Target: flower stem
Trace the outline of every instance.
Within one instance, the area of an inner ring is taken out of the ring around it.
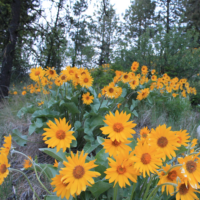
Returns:
[[[10,171],[14,171],[19,172],[23,175],[24,175],[24,176],[28,182],[29,185],[34,194],[37,198],[39,200],[41,200],[37,194],[34,190],[27,176],[21,171],[16,169],[10,168]]]
[[[38,174],[35,166],[32,160],[26,155],[21,152],[15,150],[12,152],[20,154],[24,156],[29,159],[29,160],[32,164],[36,177],[41,186],[43,187],[48,194],[52,195],[50,191],[49,193],[49,191],[44,185],[41,181],[39,177],[38,178]]]
[[[113,200],[117,200],[118,186],[118,184],[116,184],[114,188],[113,199]]]
[[[159,188],[160,187],[164,185],[171,185],[175,187],[178,186],[176,184],[172,183],[163,183],[165,184],[158,185],[155,187],[148,197],[147,200],[150,200],[150,196],[152,200],[153,200],[155,195],[156,195],[156,193]]]
[[[146,190],[142,199],[146,199],[147,196],[150,188],[151,184],[152,181],[154,176],[152,176],[149,181],[147,185],[147,186]]]
[[[137,183],[133,183],[133,186],[130,199],[131,200],[135,199],[133,198],[134,196],[134,194]]]

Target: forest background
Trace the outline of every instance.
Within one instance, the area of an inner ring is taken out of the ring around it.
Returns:
[[[0,98],[8,95],[9,88],[11,80],[20,81],[27,76],[30,68],[35,66],[50,67],[54,67],[59,74],[61,68],[67,65],[79,67],[85,67],[89,69],[95,69],[93,75],[95,79],[100,85],[104,85],[111,80],[115,73],[108,73],[98,79],[103,71],[101,66],[107,63],[111,64],[111,68],[115,70],[129,70],[133,61],[138,61],[141,65],[146,65],[150,70],[153,69],[162,74],[166,73],[172,77],[186,78],[192,82],[193,86],[197,86],[198,76],[200,72],[199,66],[200,56],[200,39],[199,35],[200,31],[200,0],[138,0],[130,1],[130,5],[121,16],[117,15],[113,5],[107,0],[92,1],[82,0],[77,1],[69,0],[51,0],[47,1],[35,0],[0,0],[0,66]],[[89,15],[88,8],[92,4],[94,13]],[[44,9],[44,5],[48,5],[49,9]]]

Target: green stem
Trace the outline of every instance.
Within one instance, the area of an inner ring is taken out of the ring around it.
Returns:
[[[105,95],[103,95],[103,97],[100,103],[100,105],[98,109],[98,112],[102,104],[105,97]]]
[[[27,176],[21,171],[16,169],[10,168],[10,171],[14,171],[19,172],[23,175],[24,175],[24,176],[26,179],[30,187],[34,194],[37,198],[39,200],[41,200],[37,194],[34,190]]]
[[[150,194],[147,199],[148,200],[150,200],[150,197],[154,197],[156,193],[159,188],[160,187],[166,185],[171,185],[175,187],[178,186],[176,184],[172,183],[163,183],[165,184],[157,185],[154,189]],[[155,198],[151,198],[152,200]],[[155,194],[154,195],[154,193],[155,193]]]
[[[117,200],[118,187],[118,183],[117,183],[114,188],[113,199],[113,200]]]
[[[146,190],[142,199],[146,199],[147,196],[151,185],[152,179],[153,181],[154,176],[152,176],[149,181],[147,185],[147,186]]]
[[[130,199],[131,200],[135,199],[134,198],[134,194],[137,183],[133,183],[133,186]]]
[[[146,177],[143,182],[142,188],[139,195],[141,198],[141,196],[143,192],[146,187],[146,182],[147,184],[148,177]]]
[[[49,191],[43,184],[40,180],[35,166],[33,162],[29,157],[22,153],[18,151],[14,150],[14,153],[17,153],[22,155],[29,159],[29,160],[32,164],[36,177],[41,186],[43,187],[48,194],[52,195],[50,191],[49,193]]]

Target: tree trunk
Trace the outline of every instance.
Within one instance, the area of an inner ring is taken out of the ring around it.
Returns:
[[[9,41],[5,48],[3,52],[3,57],[1,73],[0,82],[0,101],[4,96],[8,96],[9,86],[10,84],[11,72],[13,64],[14,52],[16,44],[17,36],[17,31],[19,24],[20,16],[20,12],[21,4],[20,0],[13,0],[11,7],[12,13],[11,20],[9,28]]]

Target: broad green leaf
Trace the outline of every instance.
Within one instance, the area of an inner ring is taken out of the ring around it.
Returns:
[[[44,200],[61,200],[61,198],[62,197],[58,197],[55,195],[47,195],[49,196],[45,196]],[[73,199],[73,198],[71,195],[68,200],[74,200]],[[65,197],[63,198],[62,199],[63,200],[67,200]]]
[[[39,150],[49,155],[59,161],[61,161],[65,160],[66,162],[66,158],[67,154],[65,151],[64,153],[62,149],[61,148],[59,152],[56,152],[56,148],[51,149],[49,148],[40,148]]]
[[[47,109],[42,109],[44,110],[38,110],[33,113],[32,116],[33,119],[39,117],[48,117],[59,118],[60,114],[58,111],[55,111]]]
[[[74,125],[76,131],[77,130],[82,126],[82,125],[80,121],[76,121]]]
[[[99,115],[97,116],[92,118],[91,121],[90,127],[95,127],[100,125],[104,125],[105,123],[103,121],[104,117]]]
[[[72,147],[77,147],[77,140],[72,140],[72,143],[69,145]]]
[[[96,154],[95,159],[96,159],[95,164],[99,165],[96,167],[95,166],[95,170],[99,172],[101,174],[101,178],[104,178],[105,177],[105,173],[104,173],[108,167],[108,159],[107,159],[109,155],[107,152],[106,154],[104,149],[102,149]]]
[[[128,89],[124,88],[123,87],[121,97],[125,97],[127,94],[127,90]]]
[[[80,112],[78,108],[75,104],[74,102],[67,102],[69,103],[64,103],[60,104],[63,106],[61,107],[67,108],[68,111],[74,114],[79,113]]]
[[[89,154],[90,153],[97,148],[100,144],[96,141],[94,142],[96,143],[93,143],[87,142],[84,147],[84,149],[83,147],[84,152]]]
[[[105,149],[101,149],[96,155],[95,157],[96,161],[95,163],[98,164],[100,164],[106,167],[108,167],[108,162],[107,157],[108,159],[109,155],[108,153],[105,153]]]
[[[35,165],[38,172],[39,170],[39,172],[43,171],[43,175],[45,172],[46,174],[49,178],[50,179],[55,177],[59,172],[58,168],[54,167],[50,164],[37,164]]]
[[[177,155],[181,154],[187,151],[187,148],[185,146],[181,145],[181,147],[179,147],[179,148],[176,152],[175,150],[176,154]]]
[[[36,128],[37,128],[35,124],[36,123],[34,123],[30,125],[29,128],[28,134],[30,135],[35,132]]]
[[[37,118],[35,123],[34,123],[37,128],[41,128],[43,125],[43,120],[41,118]]]
[[[18,111],[17,116],[17,117],[22,118],[23,117],[26,112],[27,114],[27,108],[25,107],[23,107]]]
[[[55,104],[59,103],[54,99],[50,99],[47,104],[47,107],[50,108]]]
[[[91,186],[93,187],[88,187],[88,188],[94,196],[96,198],[100,197],[99,196],[110,188],[113,187],[111,186],[113,185],[103,181],[98,181],[93,185]]]
[[[27,142],[27,135],[23,135],[18,129],[14,129],[13,131],[12,129],[12,138],[17,144],[21,146],[25,146]]]
[[[103,138],[99,136],[97,136],[97,141],[100,143],[98,144],[102,144],[104,142],[104,138]]]
[[[132,138],[128,140],[132,142],[128,144],[132,149],[133,150],[134,150],[136,145],[137,145],[136,140],[133,138]]]
[[[132,114],[134,114],[134,116],[138,117],[138,114],[136,110],[132,111]]]

